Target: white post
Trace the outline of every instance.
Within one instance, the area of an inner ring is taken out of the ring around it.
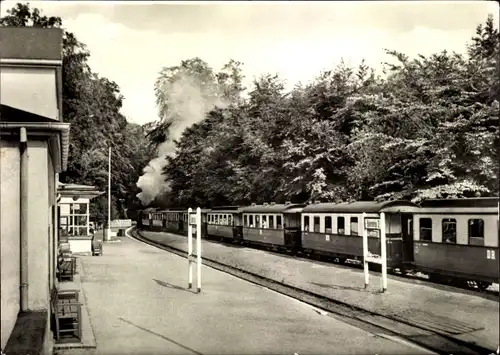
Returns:
[[[361,221],[363,230],[363,264],[364,268],[365,284],[365,290],[368,286],[369,284],[369,266],[367,258],[368,256],[368,234],[367,229],[365,224],[366,214],[367,213],[363,212]]]
[[[90,226],[89,228],[90,220],[89,221],[90,213],[89,211],[90,207],[90,199],[88,203],[87,201],[86,207],[87,213],[87,236],[91,235],[90,234]]]
[[[108,162],[108,227],[106,233],[106,239],[108,242],[111,238],[111,229],[110,225],[111,217],[111,147],[109,147]]]
[[[196,215],[197,239],[197,281],[198,293],[201,293],[201,209],[199,206],[196,211]]]
[[[381,223],[380,230],[381,237],[380,235],[381,241],[381,253],[382,279],[382,292],[385,292],[387,289],[387,263],[386,240],[386,230],[385,217],[385,213],[382,212],[380,215],[380,225]]]
[[[191,218],[192,208],[189,208],[188,211],[188,263],[188,288],[191,289],[192,287],[192,281],[193,277],[192,272],[192,255],[193,251],[192,236],[192,231]]]

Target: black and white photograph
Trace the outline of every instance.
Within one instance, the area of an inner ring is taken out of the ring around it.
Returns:
[[[500,65],[499,2],[493,1],[49,1],[4,0],[0,2],[0,189],[1,355],[321,355],[500,354],[500,234],[499,165]]]

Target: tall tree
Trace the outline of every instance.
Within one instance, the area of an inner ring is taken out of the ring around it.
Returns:
[[[130,130],[129,124],[120,112],[123,98],[117,83],[93,73],[87,62],[90,54],[85,45],[79,41],[74,34],[63,30],[63,105],[64,121],[71,123],[70,150],[68,168],[60,177],[60,181],[99,186],[100,190],[105,190],[107,186],[108,154],[107,147],[113,147],[112,171],[112,191],[114,211],[123,215],[122,201],[125,205],[136,203],[136,190],[131,188],[134,184],[134,173],[141,169],[147,159],[143,156],[144,148],[148,145],[146,138],[138,139],[137,133]],[[0,26],[15,26],[20,27],[29,26],[47,28],[62,28],[62,21],[60,17],[42,15],[39,9],[31,8],[29,4],[18,3],[0,19]],[[107,207],[104,202],[105,197],[101,196],[96,201],[94,216],[101,215]],[[138,143],[130,150],[131,139]]]

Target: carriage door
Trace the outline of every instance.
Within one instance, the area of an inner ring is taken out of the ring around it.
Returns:
[[[414,262],[413,253],[413,216],[410,214],[401,214],[402,238],[402,254],[404,262]]]

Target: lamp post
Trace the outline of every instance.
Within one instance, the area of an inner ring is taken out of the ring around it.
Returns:
[[[111,219],[111,147],[109,147],[108,160],[108,219],[106,235],[106,239],[108,242],[111,238],[111,229],[110,225]]]

